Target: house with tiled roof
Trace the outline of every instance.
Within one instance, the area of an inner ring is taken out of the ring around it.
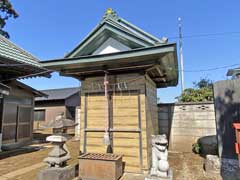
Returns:
[[[76,108],[80,108],[80,88],[78,87],[74,87],[70,88],[51,89],[43,90],[40,91],[48,96],[38,97],[35,98],[34,120],[34,129],[41,129],[42,125],[43,125],[50,121],[55,119],[57,115],[61,114],[68,119],[75,120]]]
[[[18,147],[24,145],[32,141],[33,123],[33,117],[34,101],[35,97],[45,96],[45,94],[17,80],[21,79],[40,76],[49,77],[51,72],[45,68],[41,67],[38,59],[9,40],[4,37],[0,35],[0,149],[9,149]]]
[[[238,68],[230,69],[228,70],[227,75],[227,76],[231,76],[233,79],[236,78],[240,78],[240,67],[236,67]]]

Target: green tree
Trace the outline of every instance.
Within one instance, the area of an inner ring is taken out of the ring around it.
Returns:
[[[6,37],[6,38],[10,38],[10,37],[8,33],[9,32],[4,31],[3,28],[5,27],[6,23],[6,22],[10,17],[17,18],[18,16],[17,12],[16,12],[12,6],[11,2],[8,0],[0,0],[0,34]]]
[[[193,83],[195,87],[196,88],[189,88],[185,89],[183,93],[178,97],[177,96],[178,101],[183,102],[191,102],[208,101],[212,101],[213,99],[213,82],[210,80],[205,78],[201,78],[199,82],[195,82]]]
[[[203,88],[207,87],[208,88],[212,88],[213,86],[213,82],[210,80],[206,78],[201,78],[199,82],[195,82],[192,84],[194,84],[196,88]]]

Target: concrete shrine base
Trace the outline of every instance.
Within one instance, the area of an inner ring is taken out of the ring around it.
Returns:
[[[74,167],[66,166],[68,167],[58,168],[50,168],[44,169],[39,172],[37,176],[37,180],[71,180],[75,178],[75,169]]]
[[[145,176],[145,180],[173,180],[173,171],[170,169],[168,173],[168,177],[161,177],[149,175],[146,177]]]

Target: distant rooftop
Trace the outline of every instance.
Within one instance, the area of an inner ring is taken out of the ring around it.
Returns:
[[[227,76],[232,76],[232,77],[236,76],[240,74],[240,67],[233,69],[229,69],[227,73]]]
[[[56,100],[60,100],[65,99],[79,92],[80,92],[80,88],[78,87],[71,87],[73,88],[69,88],[53,89],[41,90],[41,92],[49,96],[47,97],[39,97],[35,98],[35,101],[41,101]]]

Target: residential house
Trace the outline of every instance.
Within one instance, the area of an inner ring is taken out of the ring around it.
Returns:
[[[232,78],[240,78],[240,67],[233,69],[229,69],[227,73],[227,76],[232,76]]]
[[[2,36],[0,36],[0,149],[9,149],[18,147],[24,145],[32,141],[33,120],[34,98],[40,96],[44,96],[44,94],[28,86],[17,80],[18,79],[31,77],[44,76],[49,77],[49,71],[46,69],[41,67],[39,60],[21,48]]]
[[[40,91],[48,96],[42,97],[36,97],[35,99],[34,120],[34,129],[38,129],[47,122],[56,118],[56,116],[60,114],[64,114],[65,117],[69,119],[75,120],[75,114],[76,108],[79,108],[80,104],[80,90],[79,86],[74,88],[50,89],[46,90],[42,90]]]

